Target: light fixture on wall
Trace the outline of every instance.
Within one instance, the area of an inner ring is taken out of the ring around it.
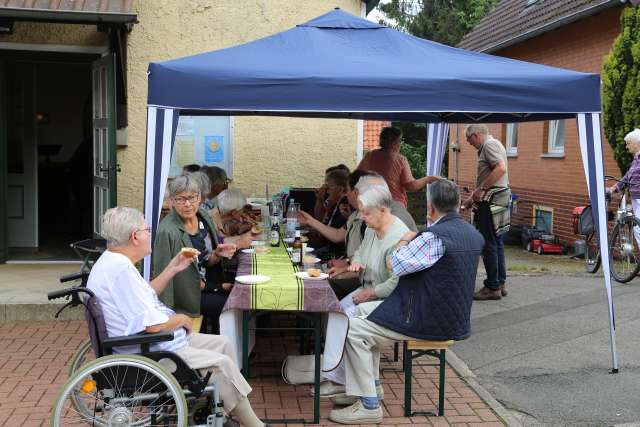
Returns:
[[[36,120],[38,124],[45,124],[49,123],[49,116],[47,113],[41,112],[37,112],[36,115]]]

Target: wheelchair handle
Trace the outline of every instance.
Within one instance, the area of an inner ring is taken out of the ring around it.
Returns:
[[[83,283],[88,277],[89,273],[87,272],[81,272],[77,273],[74,273],[63,276],[59,279],[60,283],[64,283],[70,281],[74,281],[79,279],[83,279]]]
[[[89,295],[89,296],[93,296],[93,293],[89,290],[83,287],[70,287],[72,288],[63,289],[50,292],[47,295],[48,300],[52,300],[65,297],[71,296],[75,298],[78,298],[78,293],[83,292]]]

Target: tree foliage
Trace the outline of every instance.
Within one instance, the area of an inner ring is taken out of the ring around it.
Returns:
[[[416,36],[452,46],[456,46],[461,40],[495,5],[499,0],[392,0],[387,3],[380,4],[378,8],[386,17],[380,23]]]
[[[640,126],[640,7],[627,7],[621,15],[621,32],[615,40],[611,50],[604,60],[602,73],[603,87],[603,114],[604,132],[613,150],[615,160],[623,173],[628,169],[632,160],[632,156],[627,150],[623,139],[626,133]]]
[[[493,7],[500,0],[392,0],[377,7],[385,16],[380,23],[416,36],[452,46],[456,46],[460,41]],[[393,125],[402,129],[405,142],[401,147],[401,152],[408,160],[414,177],[421,177],[425,175],[425,148],[426,132],[424,124],[414,123],[393,123]],[[447,176],[448,152],[446,150],[442,171],[442,176]]]

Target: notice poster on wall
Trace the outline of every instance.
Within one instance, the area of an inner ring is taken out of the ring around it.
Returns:
[[[196,163],[195,144],[195,140],[193,135],[176,135],[175,144],[175,164],[181,168],[186,165]]]
[[[204,138],[204,151],[205,163],[210,164],[219,163],[223,162],[224,158],[224,137],[220,135],[205,135]]]
[[[175,141],[173,149],[169,176],[174,177],[181,174],[183,166],[190,164],[217,166],[223,168],[229,177],[233,178],[233,143],[232,118],[215,116],[180,116],[177,128]]]

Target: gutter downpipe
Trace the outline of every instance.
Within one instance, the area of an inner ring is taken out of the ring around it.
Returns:
[[[618,5],[624,5],[628,0],[605,0],[603,2],[567,16],[562,17],[542,26],[533,29],[527,32],[493,45],[487,47],[479,51],[483,53],[491,53],[506,48],[524,41],[581,19],[590,16]]]

